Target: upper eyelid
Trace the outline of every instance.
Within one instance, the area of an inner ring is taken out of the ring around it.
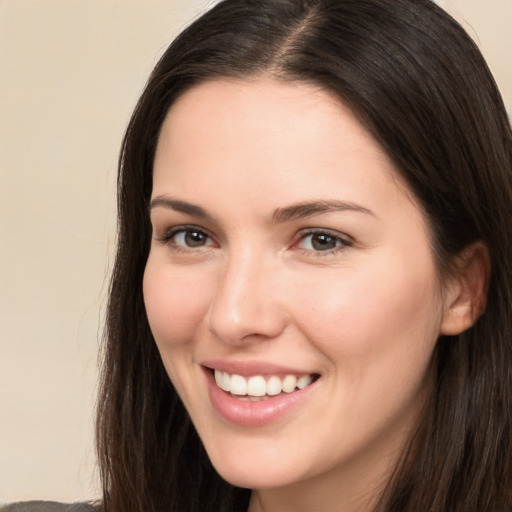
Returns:
[[[218,238],[208,229],[202,226],[195,224],[179,224],[159,229],[154,226],[153,230],[158,241],[163,242],[167,241],[178,233],[189,230],[196,230],[203,233],[216,243],[219,243]],[[320,234],[325,234],[339,239],[347,245],[355,243],[353,237],[343,232],[334,229],[318,227],[305,227],[298,230],[293,236],[290,243],[291,247],[299,241],[311,235]]]
[[[345,234],[335,230],[316,228],[302,230],[302,232],[295,239],[290,248],[290,249],[303,252],[304,254],[313,255],[317,257],[332,257],[337,255],[352,247],[354,247],[355,243],[353,238]],[[311,248],[300,247],[299,245],[310,236],[319,235],[323,234],[336,239],[339,243],[335,247],[324,250],[318,250]]]
[[[353,237],[345,233],[335,230],[327,228],[302,228],[298,233],[299,238],[301,239],[309,235],[316,234],[326,234],[333,237],[338,238],[344,241],[353,243],[354,241]]]
[[[153,227],[166,227],[193,226],[207,231],[211,227],[216,227],[217,223],[212,217],[208,216],[204,217],[199,214],[192,212],[176,210],[171,208],[166,208],[158,205],[151,208],[149,212],[149,219]]]
[[[214,241],[215,237],[206,229],[200,226],[191,224],[186,224],[184,225],[178,225],[170,227],[165,228],[160,230],[154,228],[154,232],[156,236],[159,241],[164,241],[168,240],[177,234],[184,231],[193,230],[203,233]]]

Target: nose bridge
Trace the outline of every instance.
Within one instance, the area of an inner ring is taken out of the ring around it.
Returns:
[[[238,343],[257,338],[274,338],[284,329],[284,318],[283,311],[279,308],[276,293],[276,266],[270,257],[257,248],[245,247],[239,250],[229,251],[222,272],[220,272],[216,290],[211,302],[209,314],[209,326],[213,333],[221,340],[230,343]]]

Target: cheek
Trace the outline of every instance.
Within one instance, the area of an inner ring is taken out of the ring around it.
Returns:
[[[418,267],[416,258],[398,260],[395,254],[385,259],[378,259],[376,264],[346,269],[329,279],[322,280],[323,286],[313,282],[307,283],[308,296],[303,298],[298,308],[304,310],[302,327],[310,339],[316,340],[318,348],[332,360],[346,367],[351,367],[355,375],[365,369],[396,367],[412,358],[429,358],[437,339],[441,320],[440,298],[436,288],[436,273],[428,259],[423,269]]]
[[[396,273],[393,266],[365,266],[363,272],[352,269],[339,273],[337,282],[326,283],[321,290],[309,282],[310,297],[301,301],[300,309],[311,303],[300,329],[323,355],[327,365],[326,373],[330,378],[326,380],[327,394],[338,397],[338,406],[323,412],[326,426],[340,425],[340,430],[347,439],[353,439],[353,446],[362,446],[372,436],[405,431],[414,419],[430,388],[430,363],[437,338],[440,323],[437,292],[435,286],[435,273],[428,267],[419,273],[412,265],[403,264]],[[382,268],[391,269],[382,273]]]
[[[192,280],[186,270],[179,272],[171,266],[155,262],[150,256],[145,270],[143,284],[144,301],[149,322],[153,335],[160,351],[164,352],[168,349],[178,348],[191,342],[197,329],[208,308],[207,280],[196,275]]]

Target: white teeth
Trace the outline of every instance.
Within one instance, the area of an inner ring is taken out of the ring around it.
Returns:
[[[280,380],[277,376],[273,376],[268,379],[268,380],[266,384],[266,393],[270,396],[274,396],[279,394],[282,390],[282,386],[281,379]]]
[[[276,396],[282,392],[291,393],[297,388],[301,390],[313,382],[313,375],[304,375],[297,377],[294,375],[287,375],[282,380],[277,376],[270,376],[267,380],[262,376],[253,376],[248,379],[242,376],[234,374],[234,375],[215,369],[214,374],[216,383],[221,389],[234,395],[247,398],[255,401],[259,401],[260,397]]]
[[[230,376],[228,373],[220,371],[221,370],[215,370],[214,374],[215,378],[215,380],[218,386],[225,391],[230,392]]]
[[[294,391],[297,383],[297,378],[293,375],[287,375],[283,381],[282,384],[282,390],[287,393],[290,393]]]
[[[249,378],[247,386],[247,394],[253,396],[264,396],[266,393],[266,384],[265,379],[261,376],[256,376]]]
[[[298,389],[302,389],[309,385],[312,381],[312,377],[309,375],[303,375],[305,376],[301,376],[297,381],[297,385]]]
[[[229,374],[225,372],[222,372],[222,383],[221,388],[226,391],[230,391],[231,387],[230,388],[230,383],[231,379]]]
[[[239,375],[232,375],[230,381],[230,390],[232,394],[237,395],[247,395],[247,382],[245,378]]]

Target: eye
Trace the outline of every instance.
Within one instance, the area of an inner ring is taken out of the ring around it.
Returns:
[[[316,231],[304,234],[300,239],[296,245],[297,248],[309,251],[331,253],[341,250],[351,245],[351,241],[337,234],[326,231]]]
[[[194,247],[201,247],[208,244],[209,237],[205,233],[198,230],[191,229],[187,229],[179,232],[174,235],[174,242],[179,245],[193,248]]]
[[[191,249],[214,245],[213,241],[207,233],[201,229],[196,227],[182,227],[184,226],[172,229],[167,232],[163,236],[159,238],[160,242],[172,245],[177,249]]]

